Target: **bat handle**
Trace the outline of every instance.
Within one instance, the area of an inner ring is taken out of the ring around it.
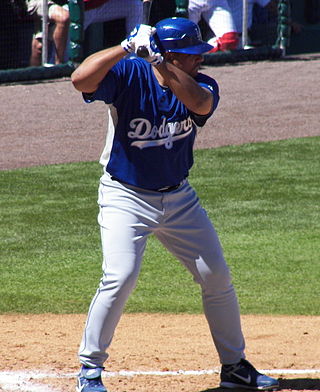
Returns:
[[[139,46],[137,50],[137,53],[138,57],[145,58],[149,56],[149,53],[146,47],[144,46]]]
[[[143,10],[142,23],[145,24],[149,24],[150,13],[152,2],[152,0],[143,0]],[[149,52],[146,47],[143,46],[139,46],[136,53],[138,57],[145,58],[149,56]]]

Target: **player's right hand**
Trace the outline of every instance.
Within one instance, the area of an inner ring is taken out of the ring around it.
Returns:
[[[159,65],[163,60],[163,58],[153,36],[156,32],[156,28],[148,25],[140,25],[140,27],[137,34],[134,38],[135,46],[135,52],[139,57],[140,55],[139,51],[142,47],[144,50],[143,57],[145,60],[153,65]]]
[[[138,24],[125,40],[120,43],[123,49],[129,53],[135,53],[139,56],[138,48],[144,48],[148,54],[148,56],[145,56],[144,59],[153,65],[159,65],[163,60],[163,58],[158,47],[157,46],[153,37],[153,35],[156,31],[155,28],[148,25],[142,24]]]

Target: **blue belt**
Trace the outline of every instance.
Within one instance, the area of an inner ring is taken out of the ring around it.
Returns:
[[[179,188],[181,184],[180,182],[179,184],[171,186],[168,186],[157,189],[146,189],[148,190],[156,192],[162,192],[160,193],[166,192],[170,192],[175,190]],[[129,185],[131,185],[113,176],[111,176],[111,179],[114,181],[116,181],[122,184]]]
[[[166,187],[160,188],[154,191],[161,192],[170,192],[175,190],[179,188],[181,184],[180,182],[180,184],[172,186],[168,186]]]

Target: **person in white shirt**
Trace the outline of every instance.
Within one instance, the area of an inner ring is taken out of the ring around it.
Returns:
[[[214,35],[215,36],[207,42],[214,47],[209,53],[220,51],[232,50],[237,48],[239,39],[233,20],[232,14],[227,0],[189,0],[188,9],[188,16],[191,21],[198,24],[201,18],[204,19]]]

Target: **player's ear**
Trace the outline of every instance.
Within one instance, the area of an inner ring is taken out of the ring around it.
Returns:
[[[180,68],[183,66],[183,56],[179,53],[171,53],[170,62],[177,67]]]
[[[169,52],[165,52],[164,55],[164,59],[168,62],[172,63],[174,59],[174,53]]]

